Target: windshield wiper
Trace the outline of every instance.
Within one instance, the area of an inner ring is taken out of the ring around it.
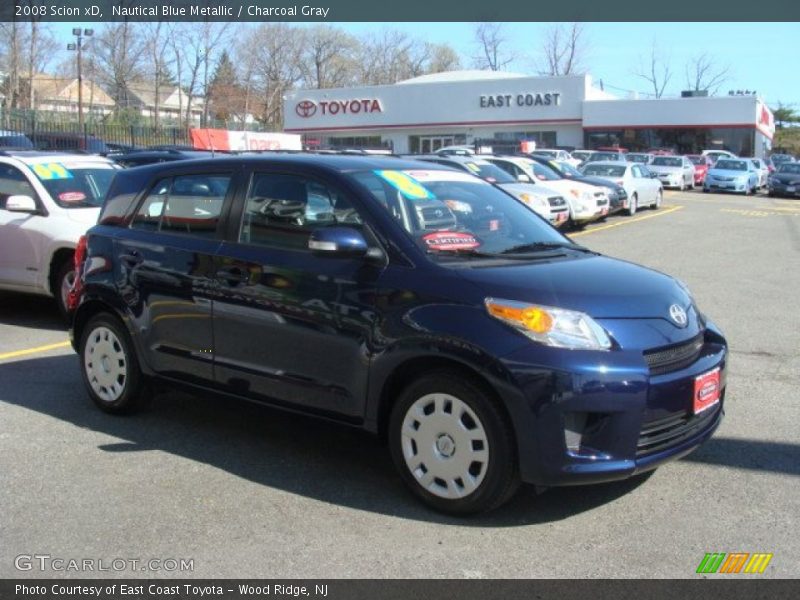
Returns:
[[[461,256],[473,258],[496,258],[500,255],[493,253],[487,253],[478,251],[474,249],[440,249],[438,250],[427,250],[428,254],[439,255],[444,255]]]
[[[511,254],[534,252],[538,252],[556,249],[569,249],[594,254],[594,252],[585,247],[573,243],[565,242],[533,242],[510,247],[500,253],[504,255]]]

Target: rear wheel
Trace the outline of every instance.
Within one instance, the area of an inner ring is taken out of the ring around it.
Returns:
[[[635,193],[630,197],[629,205],[626,212],[629,216],[633,216],[637,211],[638,197]]]
[[[70,256],[70,258],[62,262],[58,268],[52,282],[52,292],[55,298],[58,309],[64,318],[68,318],[68,297],[75,280],[75,272],[73,262]]]
[[[501,505],[513,495],[519,485],[516,450],[511,425],[502,409],[480,386],[455,371],[438,371],[423,376],[412,383],[402,392],[393,409],[389,426],[390,448],[393,460],[403,480],[415,495],[433,508],[450,514],[463,515],[486,511]]]
[[[80,341],[79,348],[84,384],[90,397],[99,408],[106,412],[116,414],[125,414],[134,412],[142,408],[148,397],[148,389],[128,334],[123,325],[113,316],[107,313],[101,313],[91,318],[84,328]]]

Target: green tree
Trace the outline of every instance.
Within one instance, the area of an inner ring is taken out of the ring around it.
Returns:
[[[779,101],[777,106],[771,109],[772,111],[777,128],[783,128],[785,124],[789,123],[790,124],[800,122],[800,114],[790,105],[785,105]]]

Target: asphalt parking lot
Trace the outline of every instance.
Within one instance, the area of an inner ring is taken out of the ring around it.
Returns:
[[[469,577],[691,577],[706,552],[766,552],[775,554],[763,577],[797,577],[800,462],[797,391],[800,382],[800,271],[800,200],[668,192],[661,210],[643,210],[634,217],[614,216],[573,235],[575,240],[598,251],[668,272],[690,284],[700,307],[722,327],[731,345],[726,419],[711,441],[694,453],[647,476],[615,484],[551,490],[540,496],[524,487],[511,503],[489,515],[465,520],[439,516],[412,499],[395,474],[386,448],[366,434],[255,406],[201,399],[178,393],[160,394],[148,412],[126,419],[97,412],[83,391],[77,360],[51,302],[4,292],[0,299],[0,577],[89,576],[93,573],[18,571],[16,556],[42,554],[68,559],[193,559],[193,572],[122,571],[121,576],[242,577]]]

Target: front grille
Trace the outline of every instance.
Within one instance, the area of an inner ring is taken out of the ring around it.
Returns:
[[[659,375],[679,370],[695,362],[699,356],[702,350],[704,342],[704,334],[702,333],[683,343],[648,350],[644,352],[644,357],[650,369],[650,375]]]
[[[726,182],[730,182],[734,181],[734,178],[732,177],[727,177],[715,176],[713,178],[719,181]]]
[[[643,423],[638,440],[636,453],[637,457],[645,456],[660,451],[677,444],[696,435],[709,426],[717,419],[722,407],[722,398],[720,403],[697,415],[688,412],[674,413],[667,417]]]
[[[603,206],[607,205],[609,201],[607,197],[603,197],[603,198],[597,200],[597,205],[599,206]]]
[[[566,206],[566,200],[560,196],[548,197],[548,202],[551,207]]]
[[[605,196],[605,192],[599,191],[601,192],[595,192],[594,195],[595,198],[601,198]]]

